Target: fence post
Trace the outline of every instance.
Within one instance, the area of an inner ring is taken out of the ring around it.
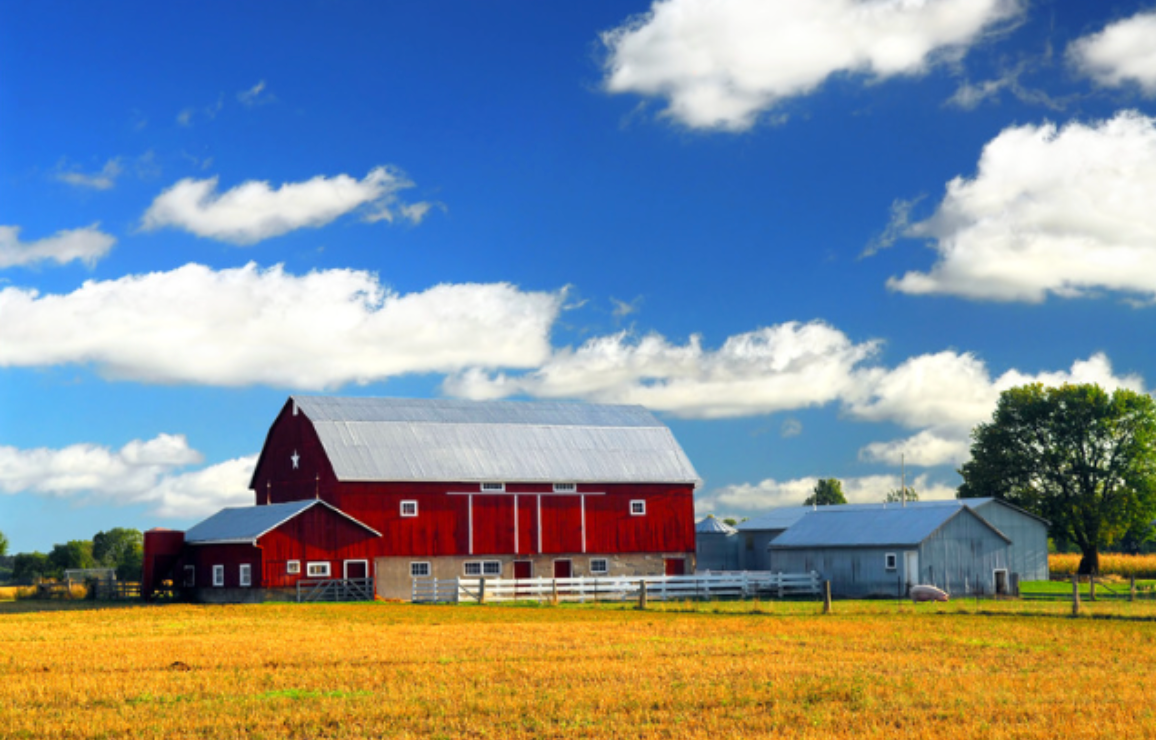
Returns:
[[[823,614],[831,614],[832,608],[831,602],[830,581],[825,579],[824,584],[824,593]]]
[[[1072,605],[1072,616],[1078,618],[1080,610],[1079,578],[1078,574],[1073,574],[1072,579],[1073,590]]]
[[[645,580],[640,580],[639,602],[638,607],[641,611],[647,609],[647,585]]]
[[[557,579],[552,579],[552,592],[551,605],[557,606],[559,602],[558,593]]]
[[[1130,592],[1129,601],[1134,603],[1136,596],[1136,579],[1134,575],[1130,579]]]
[[[1097,599],[1096,595],[1095,576],[1094,574],[1090,574],[1089,577],[1090,593],[1090,597],[1089,597],[1091,601],[1096,601]]]
[[[485,604],[485,585],[486,585],[484,577],[480,577],[479,579],[478,604]]]

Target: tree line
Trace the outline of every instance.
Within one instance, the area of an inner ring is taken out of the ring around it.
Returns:
[[[29,584],[44,579],[62,579],[66,570],[90,568],[113,568],[119,581],[140,581],[143,562],[143,535],[139,530],[128,528],[114,528],[96,533],[92,540],[73,540],[55,545],[49,553],[35,552],[7,555],[9,539],[0,531],[0,580]]]

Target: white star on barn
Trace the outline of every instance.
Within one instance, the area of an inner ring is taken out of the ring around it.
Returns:
[[[298,454],[296,449],[291,457],[291,460],[293,469],[298,469],[299,465],[300,456]]]

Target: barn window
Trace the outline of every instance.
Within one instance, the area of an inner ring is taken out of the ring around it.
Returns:
[[[505,492],[505,483],[495,482],[482,482],[480,490],[484,492]]]
[[[642,516],[646,514],[646,500],[630,500],[630,509],[631,515],[638,516]]]
[[[893,571],[897,569],[897,557],[895,553],[885,553],[885,570],[889,571]]]
[[[606,575],[608,572],[608,560],[604,558],[596,558],[590,560],[590,572],[594,575]]]
[[[469,576],[478,576],[482,575],[482,563],[479,561],[468,561],[464,563],[463,570],[464,575]]]
[[[401,501],[400,506],[400,515],[403,517],[416,517],[418,514],[418,502],[413,500],[407,500],[405,501]]]
[[[212,568],[212,583],[214,587],[220,587],[224,586],[224,565],[214,565]]]
[[[307,575],[310,577],[330,577],[330,562],[309,562],[307,565]]]
[[[483,574],[489,576],[500,576],[502,572],[502,565],[500,561],[483,561]]]
[[[411,562],[410,567],[411,577],[429,577],[432,571],[430,562]]]
[[[195,575],[196,569],[194,565],[186,565],[184,568],[184,587],[195,587]]]
[[[576,483],[553,483],[553,491],[556,493],[571,493],[576,492]]]
[[[286,562],[286,573],[291,575],[300,573],[300,560],[291,560]]]
[[[251,586],[251,564],[241,564],[239,567],[239,585],[242,587],[247,587]]]

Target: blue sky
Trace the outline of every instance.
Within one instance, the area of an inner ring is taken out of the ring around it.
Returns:
[[[41,550],[115,526],[184,528],[223,506],[251,502],[246,479],[273,418],[289,393],[574,400],[645,404],[672,426],[704,480],[697,496],[700,513],[747,515],[774,505],[799,503],[819,477],[840,477],[853,501],[877,500],[899,484],[900,460],[924,497],[952,496],[972,425],[989,418],[1000,389],[1035,380],[1149,389],[1156,271],[1156,7],[1152,3],[973,0],[787,2],[672,0],[667,2],[463,3],[292,2],[279,4],[9,3],[0,8],[0,520],[14,551]]]

